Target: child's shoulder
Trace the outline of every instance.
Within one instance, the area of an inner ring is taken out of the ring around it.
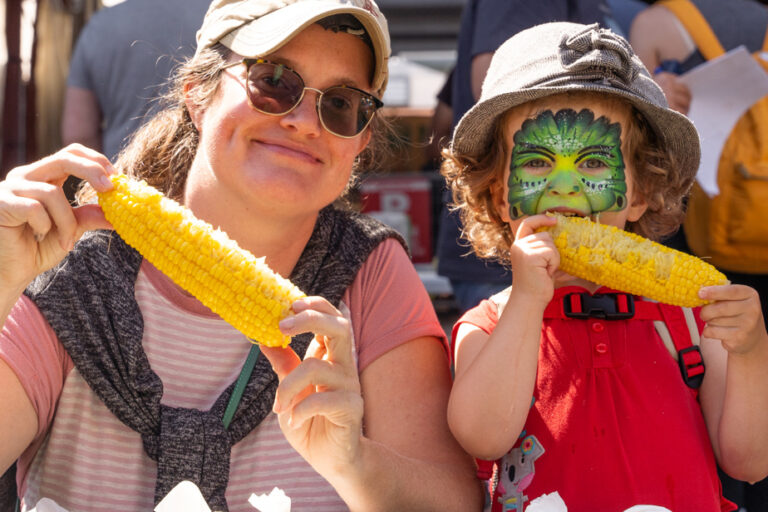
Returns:
[[[513,286],[510,286],[505,289],[491,296],[487,300],[494,304],[498,312],[498,316],[500,316],[509,299],[510,294]]]

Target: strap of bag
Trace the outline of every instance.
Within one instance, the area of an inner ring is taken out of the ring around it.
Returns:
[[[700,349],[700,336],[693,312],[690,308],[669,305],[659,303],[658,306],[664,320],[654,320],[654,327],[669,351],[677,361],[684,381],[689,388],[696,390],[701,386],[705,372],[705,366]]]
[[[725,50],[707,21],[697,7],[689,0],[662,0],[655,3],[666,8],[671,11],[685,28],[694,41],[702,55],[709,61],[725,53]],[[768,43],[768,34],[766,38],[766,43]]]

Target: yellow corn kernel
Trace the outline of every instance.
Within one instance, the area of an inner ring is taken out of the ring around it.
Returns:
[[[714,267],[698,258],[667,247],[616,227],[598,224],[585,218],[571,217],[555,214],[557,225],[545,229],[550,231],[560,254],[560,268],[571,275],[630,294],[642,296],[664,303],[687,307],[694,307],[707,303],[698,297],[698,290],[704,286],[728,284],[726,277]]]
[[[288,280],[273,272],[264,261],[241,248],[223,232],[196,218],[187,208],[168,198],[145,182],[132,180],[124,175],[111,176],[113,190],[98,194],[98,199],[106,218],[125,241],[176,283],[193,295],[203,304],[255,342],[270,346],[287,346],[291,339],[279,332],[278,321],[291,314],[291,303],[306,295]]]

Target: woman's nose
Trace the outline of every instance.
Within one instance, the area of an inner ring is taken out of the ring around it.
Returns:
[[[303,134],[311,136],[318,136],[323,128],[319,116],[317,105],[319,92],[317,92],[313,89],[307,88],[299,104],[290,112],[280,118],[281,124],[287,128],[294,129]]]

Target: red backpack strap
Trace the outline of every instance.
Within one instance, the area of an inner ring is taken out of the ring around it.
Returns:
[[[686,308],[659,303],[658,306],[664,321],[654,321],[654,326],[667,347],[670,348],[670,342],[674,347],[673,357],[675,354],[684,382],[692,389],[697,390],[702,383],[705,372],[705,366],[699,346],[700,338],[697,324],[693,312],[690,308]]]

